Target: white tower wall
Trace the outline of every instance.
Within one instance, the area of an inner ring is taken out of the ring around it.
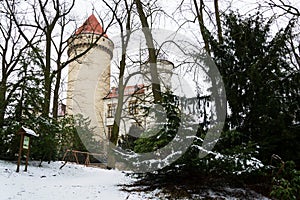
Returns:
[[[101,142],[106,142],[104,122],[104,102],[103,98],[108,94],[110,87],[110,63],[114,46],[112,41],[106,37],[97,34],[87,33],[83,33],[76,35],[69,39],[69,50],[68,52],[70,60],[87,49],[91,48],[87,53],[69,65],[67,101],[67,114],[71,115],[75,115],[83,111],[84,115],[83,117],[89,117],[91,121],[90,127],[96,127],[95,132],[95,138]],[[101,74],[98,72],[103,71]]]

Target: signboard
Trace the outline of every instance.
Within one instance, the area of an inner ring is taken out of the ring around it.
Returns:
[[[29,143],[30,145],[30,137],[35,136],[33,137],[37,137],[40,136],[33,131],[33,130],[26,128],[22,126],[18,131],[17,133],[21,136],[20,143],[19,153],[18,158],[17,168],[16,172],[19,172],[19,170],[21,162],[22,152],[24,149],[27,150],[26,161],[25,170],[23,171],[27,171],[28,162],[30,149]]]
[[[29,147],[29,139],[31,139],[27,136],[24,136],[23,149],[28,149]]]

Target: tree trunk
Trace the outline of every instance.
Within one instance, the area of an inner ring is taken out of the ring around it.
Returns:
[[[214,0],[215,14],[216,21],[217,25],[217,29],[219,42],[221,45],[223,42],[222,29],[221,24],[220,15],[218,3],[218,0]]]
[[[123,83],[123,76],[120,74],[124,74],[124,71],[125,65],[123,67],[121,63],[120,71],[118,89],[118,100],[117,107],[114,118],[114,121],[112,133],[110,140],[114,145],[118,145],[117,144],[119,133],[119,127],[121,120],[123,103],[124,95],[124,89],[125,87]],[[121,62],[122,64],[123,59],[123,57]],[[124,63],[125,64],[125,60]]]
[[[121,39],[122,55],[119,68],[120,72],[119,74],[118,87],[118,91],[119,91],[117,107],[114,118],[114,122],[113,127],[112,134],[110,138],[108,157],[108,167],[110,168],[114,168],[115,166],[115,161],[116,163],[115,156],[113,151],[115,144],[116,146],[118,141],[119,135],[119,127],[121,121],[123,104],[124,98],[124,87],[125,89],[124,80],[124,74],[126,66],[127,47],[131,34],[131,14],[132,4],[129,6],[126,0],[124,1],[127,15],[126,20],[126,31],[124,31],[123,24],[123,20],[117,16],[117,14],[116,10],[109,5],[106,1],[104,1],[109,8],[110,8],[114,15],[119,25],[121,33]]]
[[[61,79],[61,71],[58,71],[56,76],[56,80],[53,96],[53,106],[52,110],[53,118],[56,119],[57,119],[58,115],[58,107],[59,101],[58,103],[59,97],[59,91]]]
[[[152,85],[152,90],[154,98],[154,102],[157,103],[161,102],[162,97],[161,94],[161,90],[160,83],[157,70],[157,59],[156,52],[151,31],[144,12],[142,4],[140,0],[136,0],[137,11],[138,11],[139,16],[143,29],[143,31],[148,49],[149,58],[150,70]]]
[[[7,103],[6,102],[6,90],[7,90],[5,78],[4,80],[4,77],[0,83],[0,128],[3,128],[5,115],[6,107]]]
[[[212,97],[216,98],[211,100],[215,102],[216,108],[216,114],[215,112],[217,118],[216,121],[219,122],[225,117],[223,115],[224,105],[226,110],[226,102],[223,102],[223,97],[225,96],[224,91],[221,91],[221,83],[218,79],[219,74],[218,74],[216,69],[212,68],[210,68],[208,72],[208,74],[212,83]],[[207,29],[205,26],[203,16],[203,12],[204,4],[203,0],[200,0],[200,6],[198,6],[197,0],[193,0],[196,12],[200,30],[205,45],[204,47],[208,55],[208,59],[207,62],[209,67],[214,66],[214,63],[209,64],[211,61],[209,57],[211,55],[210,44],[209,34]],[[218,39],[220,44],[223,43],[222,31],[218,4],[218,0],[214,0],[215,14],[216,21],[217,23]]]
[[[203,0],[200,0],[200,9],[196,0],[193,0],[195,8],[197,15],[197,17],[201,34],[205,45],[204,47],[208,54],[210,55],[210,51],[209,40],[207,30],[204,24],[203,15],[203,9],[204,5]]]
[[[49,30],[47,30],[46,35],[46,49],[45,54],[46,52],[45,59],[44,74],[44,104],[42,109],[42,113],[43,117],[48,117],[49,115],[50,107],[51,89],[51,82],[52,84],[51,76],[51,71],[50,73],[51,67],[51,31]]]

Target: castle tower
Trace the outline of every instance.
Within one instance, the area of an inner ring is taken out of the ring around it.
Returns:
[[[159,59],[157,61],[157,70],[161,87],[162,92],[166,92],[167,89],[172,89],[172,80],[174,65],[173,63],[167,60]],[[143,74],[143,78],[142,78],[144,86],[151,86],[151,77],[150,68],[148,64],[148,63],[145,64],[140,67],[142,67],[141,70]],[[151,91],[149,92],[152,92],[152,88]]]
[[[97,140],[105,139],[105,131],[103,123],[104,117],[104,105],[103,98],[108,94],[110,87],[110,61],[112,60],[114,44],[103,31],[102,27],[95,16],[92,14],[68,41],[68,53],[69,59],[72,59],[79,55],[84,53],[88,48],[88,52],[74,61],[69,65],[68,78],[67,107],[67,114],[72,115],[80,114],[83,109],[84,117],[88,117],[91,121],[90,127],[96,127],[95,131]],[[100,70],[103,74],[96,75]],[[90,110],[86,111],[87,106]]]

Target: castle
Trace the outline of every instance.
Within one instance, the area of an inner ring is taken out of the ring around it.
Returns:
[[[68,115],[74,115],[78,113],[82,113],[91,120],[91,127],[96,127],[94,132],[96,133],[95,137],[101,144],[106,145],[110,137],[114,120],[114,116],[118,100],[118,88],[110,86],[111,78],[111,60],[113,57],[114,44],[104,32],[102,27],[95,16],[92,14],[69,40],[69,46],[68,55],[70,59],[81,54],[85,54],[69,65],[68,74],[68,86],[66,111]],[[138,107],[143,101],[151,96],[151,85],[149,81],[145,80],[143,82],[124,87],[124,99],[122,113],[122,119],[119,126],[120,130],[119,135],[126,135],[131,127],[139,127],[145,129],[149,125],[151,120],[146,119],[141,111]],[[159,66],[158,72],[162,78],[167,80],[166,84],[170,87],[171,80],[170,73],[173,68],[173,64],[165,60],[161,60]],[[147,68],[144,72],[147,73]]]

